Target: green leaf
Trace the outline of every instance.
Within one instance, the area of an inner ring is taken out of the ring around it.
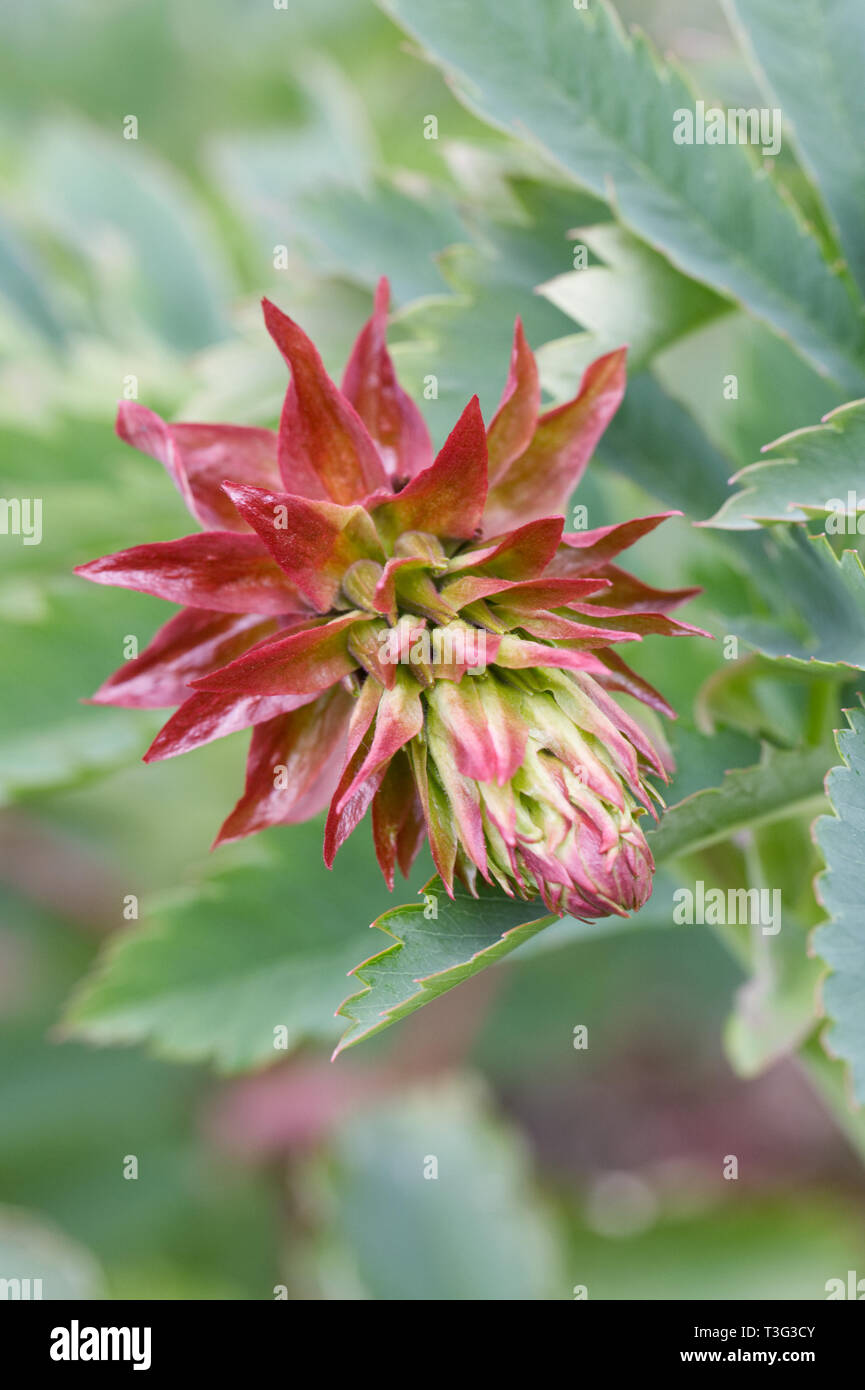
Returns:
[[[678,509],[697,519],[725,496],[731,465],[723,453],[712,443],[691,414],[667,393],[650,372],[640,372],[630,378],[623,401],[597,447],[596,456],[600,462],[633,481],[666,506]]]
[[[783,663],[755,653],[724,661],[702,685],[695,701],[695,717],[700,729],[714,741],[721,729],[734,729],[757,740],[766,739],[779,746],[794,747],[800,740],[806,721],[806,690],[801,677],[824,680],[827,668],[817,664],[813,671],[802,662],[792,671]],[[744,762],[738,762],[730,765],[743,766]],[[849,679],[849,669],[843,679]]]
[[[511,186],[519,207],[519,216],[510,221],[482,221],[475,244],[453,244],[438,257],[438,265],[449,293],[410,305],[400,317],[400,326],[411,340],[394,346],[394,356],[402,379],[420,401],[435,437],[443,440],[472,392],[477,392],[487,419],[494,412],[505,384],[516,315],[521,315],[528,340],[535,347],[566,334],[572,325],[568,317],[533,291],[572,264],[568,229],[610,217],[606,207],[576,190],[521,180]],[[429,401],[424,390],[430,375],[435,377],[437,394]],[[569,394],[577,390],[580,371],[575,371]]]
[[[56,348],[64,346],[67,329],[58,318],[43,288],[45,276],[42,266],[34,262],[33,254],[22,246],[18,237],[5,221],[0,221],[0,292],[31,327],[35,328],[42,338]]]
[[[0,735],[0,805],[22,798],[25,794],[71,785],[141,757],[158,726],[153,715],[131,710],[89,706],[81,703],[121,663],[125,636],[137,634],[142,650],[155,626],[154,615],[163,605],[142,595],[90,591],[83,581],[74,579],[50,589],[23,582],[0,586],[3,649],[0,659],[0,704],[4,717]]]
[[[777,936],[759,937],[750,978],[738,990],[734,1009],[725,1029],[724,1041],[726,1054],[738,1074],[747,1077],[759,1075],[778,1060],[793,1053],[808,1035],[814,1025],[820,971],[818,963],[808,956],[808,933],[785,910],[781,929]]]
[[[850,728],[836,734],[837,747],[844,764],[831,770],[825,787],[836,815],[819,817],[813,831],[827,867],[816,883],[817,896],[831,917],[813,935],[813,948],[833,972],[823,985],[823,1005],[833,1024],[824,1037],[832,1053],[850,1066],[856,1100],[865,1104],[865,913],[862,890],[862,868],[865,861],[865,712],[859,708],[846,712]]]
[[[282,117],[273,129],[236,132],[230,128],[216,136],[210,151],[210,163],[237,208],[256,224],[262,235],[262,250],[272,264],[273,244],[284,244],[295,227],[295,202],[306,193],[325,187],[362,190],[370,186],[374,141],[367,111],[357,91],[336,64],[319,53],[311,53],[298,73],[300,110],[290,124]]]
[[[792,528],[792,534],[782,533],[770,543],[779,563],[774,577],[777,587],[776,613],[782,618],[724,618],[724,630],[771,660],[774,668],[799,674],[820,676],[839,681],[852,680],[865,666],[865,571],[857,550],[846,550],[836,557],[826,536],[809,537],[799,528]]]
[[[96,1292],[84,1250],[56,1249],[69,1277],[75,1268],[84,1277],[60,1291],[53,1282],[61,1270],[36,1230],[32,1247],[47,1277],[42,1297],[260,1297],[271,1288],[273,1206],[249,1172],[214,1161],[213,1143],[204,1138],[197,1116],[210,1084],[205,1076],[158,1063],[135,1052],[58,1044],[51,1031],[60,1003],[93,956],[96,934],[80,921],[80,900],[73,890],[67,918],[55,916],[0,889],[0,917],[7,980],[16,986],[0,1017],[0,1186],[4,1201],[24,1214],[33,1211],[92,1252],[104,1269],[108,1286]],[[64,868],[31,823],[27,845],[32,865],[42,862],[46,883],[56,882],[61,889],[88,864],[72,845],[79,827],[69,818],[71,834],[61,855]],[[142,1180],[123,1182],[122,1200],[108,1201],[106,1193],[119,1191],[123,1155],[139,1155]],[[18,1271],[6,1254],[5,1238],[19,1235],[0,1220],[0,1276]],[[156,1292],[158,1267],[174,1270],[173,1288]],[[134,1294],[127,1288],[136,1269],[139,1281]],[[146,1269],[155,1275],[145,1293]],[[98,882],[86,891],[102,892]]]
[[[225,268],[210,229],[198,206],[178,178],[147,150],[146,141],[123,140],[118,120],[115,140],[87,125],[64,120],[47,128],[36,140],[28,158],[28,175],[47,222],[88,265],[96,283],[114,295],[121,329],[128,329],[128,320],[138,318],[181,351],[195,351],[227,335],[228,286]]]
[[[678,272],[669,261],[621,227],[611,223],[578,230],[575,236],[602,262],[563,274],[540,286],[539,293],[592,334],[594,357],[627,343],[629,347],[628,361],[631,372],[649,361],[657,352],[730,308],[729,302]],[[540,361],[548,361],[554,344],[546,346]],[[574,366],[568,373],[572,382],[577,373]],[[572,356],[578,343],[572,339]]]
[[[333,189],[307,194],[294,205],[294,217],[311,246],[312,254],[328,272],[347,274],[373,291],[380,275],[386,270],[395,304],[403,304],[412,299],[441,294],[446,287],[435,258],[450,245],[466,240],[467,234],[452,203],[437,190],[435,196],[414,197],[380,180],[367,195],[351,189]]]
[[[60,415],[42,432],[0,422],[0,497],[30,498],[38,492],[42,516],[41,537],[37,545],[12,535],[0,536],[4,581],[14,578],[41,583],[70,575],[74,566],[120,548],[177,537],[196,529],[176,489],[161,465],[117,440],[110,420],[76,419]],[[99,593],[91,586],[75,581],[76,588],[98,605]],[[167,620],[170,610],[160,604]]]
[[[72,1240],[39,1213],[0,1206],[0,1279],[30,1280],[29,1293],[21,1292],[17,1296],[54,1300],[79,1299],[94,1300],[104,1296],[103,1276],[98,1264],[89,1251]],[[33,1280],[39,1280],[39,1293],[34,1291]],[[6,1291],[3,1298],[13,1298],[15,1294]]]
[[[466,401],[467,381],[478,391],[484,411],[493,413],[506,379],[506,356],[516,314],[520,314],[539,361],[544,388],[554,399],[568,399],[575,393],[583,367],[605,349],[592,332],[562,338],[568,322],[561,311],[534,293],[534,286],[551,283],[573,257],[567,233],[578,223],[585,229],[591,220],[593,242],[607,227],[608,212],[602,204],[570,189],[515,179],[510,186],[522,210],[521,222],[484,222],[476,245],[454,245],[439,260],[443,276],[455,293],[409,305],[398,325],[416,341],[397,343],[393,351],[402,377],[420,400],[426,376],[436,375],[438,396],[422,404],[436,434],[442,439]],[[701,518],[725,500],[733,464],[710,442],[690,413],[645,372],[630,374],[626,396],[598,447],[597,456],[602,463],[630,478],[663,503]],[[619,346],[629,335],[623,318],[621,328],[610,326],[610,346]],[[693,287],[705,306],[722,302]],[[667,266],[664,279],[686,283]],[[640,256],[654,254],[641,247]]]
[[[726,11],[783,112],[801,159],[819,187],[838,230],[852,273],[865,293],[865,147],[861,138],[865,120],[865,91],[862,80],[865,57],[865,10],[859,0],[833,0],[829,5],[808,0],[725,0]]]
[[[474,1078],[436,1084],[369,1107],[346,1122],[334,1137],[328,1162],[305,1176],[314,1191],[323,1184],[338,1243],[313,1254],[324,1298],[364,1297],[379,1300],[532,1300],[570,1297],[570,1284],[565,1281],[557,1229],[532,1182],[529,1157],[515,1132],[490,1116],[488,1097]],[[394,1225],[394,1211],[399,1213],[398,1230]],[[303,1259],[307,1279],[310,1261]],[[382,1241],[383,1230],[394,1238]]]
[[[840,517],[841,535],[850,524],[856,535],[857,513],[865,510],[865,498],[859,499],[862,477],[861,461],[865,447],[865,401],[856,401],[840,407],[825,416],[821,424],[798,430],[764,447],[765,459],[749,465],[735,474],[731,481],[743,484],[743,490],[728,498],[719,511],[706,525],[729,530],[750,530],[773,521],[805,521],[811,516],[831,516],[847,508],[849,493],[856,499],[850,519]]]
[[[671,726],[668,737],[675,765],[671,783],[665,794],[668,805],[672,806],[697,792],[716,785],[723,779],[729,769],[747,767],[759,758],[761,750],[759,741],[738,730],[724,728],[713,732],[711,737],[689,726],[686,720],[680,718]]]
[[[718,928],[724,942],[744,964],[749,977],[736,992],[734,1011],[725,1030],[725,1052],[737,1073],[754,1077],[780,1058],[794,1053],[813,1032],[819,1015],[819,981],[823,969],[808,948],[809,933],[820,915],[813,893],[814,876],[821,866],[816,848],[807,842],[808,818],[787,816],[742,838],[743,874],[732,871],[749,890],[768,891],[773,927],[764,932],[765,917],[759,926],[742,919]],[[796,856],[791,856],[791,843],[796,845]]]
[[[728,477],[750,460],[758,458],[766,442],[813,423],[849,399],[851,395],[820,374],[785,341],[740,308],[718,318],[667,348],[651,365],[660,382],[677,401],[696,414],[703,429],[731,461]],[[727,484],[719,501],[724,502],[731,493]]]
[[[612,199],[624,224],[667,256],[681,271],[742,304],[794,344],[818,369],[857,390],[864,380],[865,326],[850,289],[824,261],[819,247],[791,205],[768,178],[756,170],[750,153],[737,144],[710,146],[674,143],[675,112],[694,108],[694,95],[677,70],[661,66],[642,37],[626,38],[613,12],[600,0],[581,12],[559,0],[512,0],[504,10],[497,0],[441,0],[433,7],[425,0],[380,0],[386,11],[424,45],[473,110],[501,129],[533,138],[582,184],[600,197]]]
[[[649,835],[652,851],[658,861],[693,852],[733,835],[736,831],[794,813],[820,797],[830,755],[825,747],[817,747],[801,750],[778,752],[765,745],[760,763],[750,768],[729,771],[720,786],[699,791],[666,811],[658,828]]]
[[[75,996],[63,1020],[66,1034],[98,1043],[150,1042],[160,1054],[183,1059],[211,1058],[221,1071],[236,1071],[278,1060],[305,1038],[332,1039],[337,1031],[334,1015],[336,981],[356,960],[361,941],[360,923],[373,917],[383,890],[367,842],[355,836],[342,850],[337,871],[331,874],[321,861],[321,823],[317,820],[268,837],[274,852],[260,863],[216,869],[196,887],[143,908],[141,924],[113,937],[95,972]]]
[[[389,1026],[507,955],[558,919],[545,913],[537,898],[530,902],[507,898],[500,890],[481,883],[476,899],[461,885],[456,883],[452,900],[439,879],[435,877],[424,889],[425,903],[403,905],[380,916],[373,925],[392,938],[394,942],[351,971],[364,987],[341,1005],[337,1013],[351,1020],[333,1055]]]

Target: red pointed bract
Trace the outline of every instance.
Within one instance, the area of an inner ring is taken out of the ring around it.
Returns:
[[[376,504],[372,515],[393,537],[407,531],[428,531],[438,536],[453,539],[471,539],[479,532],[483,517],[487,491],[487,463],[486,440],[478,398],[474,397],[465,410],[432,465],[417,476],[391,500]]]
[[[346,367],[342,382],[342,393],[355,409],[378,447],[388,478],[404,481],[427,468],[432,463],[432,447],[426,423],[416,405],[399,385],[386,344],[389,287],[384,276],[377,287],[373,315],[361,331]]]
[[[289,824],[305,820],[321,811],[330,798],[338,774],[341,744],[351,714],[351,701],[344,691],[337,689],[289,714],[279,716],[255,728],[250,749],[244,794],[221,828],[216,843],[223,843],[271,826]]]
[[[213,531],[199,533],[176,540],[143,545],[76,567],[76,573],[97,583],[133,589],[189,607],[204,608],[226,613],[252,613],[271,616],[309,611],[306,601],[255,535]]]
[[[309,703],[316,698],[316,694],[265,696],[240,696],[194,691],[162,729],[144,756],[146,762],[157,761],[177,756],[215,740],[256,725]]]
[[[461,572],[465,570],[491,577],[503,578],[512,581],[534,578],[542,574],[555,556],[562,537],[564,522],[562,517],[546,517],[526,524],[498,539],[493,539],[456,557],[451,566],[451,572]]]
[[[187,607],[170,619],[138,657],[130,660],[109,678],[91,698],[93,703],[136,708],[168,708],[188,699],[191,681],[219,668],[277,630],[277,621],[248,614],[228,614]]]
[[[682,515],[677,511],[670,511],[586,531],[562,534],[562,542],[564,549],[560,551],[552,567],[559,573],[580,573],[586,570],[594,570],[628,548],[670,517]]]
[[[262,695],[299,694],[323,691],[353,671],[358,664],[348,650],[348,631],[363,615],[349,613],[323,624],[294,631],[232,662],[227,666],[193,682],[194,689],[217,692],[232,692],[243,695]]]
[[[333,607],[346,571],[357,559],[368,558],[383,560],[384,556],[374,525],[368,513],[360,505],[346,506],[226,483],[225,489],[239,512],[254,530],[279,566],[316,609],[325,614]]]
[[[223,479],[230,477],[239,483],[266,488],[281,485],[277,457],[278,440],[275,431],[233,425],[184,423],[168,424],[153,412],[135,402],[124,401],[119,407],[116,428],[119,437],[137,449],[152,456],[163,464],[175,482],[191,513],[206,529],[244,531],[249,529],[222,490]]]
[[[506,468],[491,487],[486,517],[488,529],[502,529],[537,518],[564,512],[600,438],[619,406],[625,389],[625,350],[621,349],[600,358],[585,370],[578,395],[571,401],[541,416],[532,439],[525,451]]]
[[[294,321],[267,300],[263,301],[267,328],[292,372],[280,425],[279,465],[287,492],[322,496],[345,506],[387,485],[387,477],[377,449],[359,415],[330,379],[312,342]],[[320,493],[306,491],[310,484],[321,489]]]
[[[494,485],[515,460],[521,456],[531,443],[538,423],[541,395],[538,369],[534,356],[525,338],[521,320],[517,318],[516,323],[508,378],[500,403],[487,431],[490,483]]]

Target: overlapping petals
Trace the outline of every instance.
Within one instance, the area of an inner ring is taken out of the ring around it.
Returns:
[[[536,361],[518,321],[502,401],[487,427],[473,397],[435,458],[423,417],[397,380],[386,343],[388,287],[381,282],[338,389],[305,332],[271,303],[264,302],[265,323],[291,372],[278,432],[209,424],[169,424],[141,406],[125,403],[117,419],[120,437],[163,463],[202,530],[179,540],[137,547],[80,567],[79,573],[96,582],[133,588],[182,605],[142,654],[105,682],[93,701],[139,707],[178,707],[148,751],[147,760],[171,757],[243,728],[253,728],[244,794],[219,831],[218,842],[307,818],[329,806],[324,840],[327,863],[369,810],[377,857],[390,887],[397,867],[407,875],[425,839],[449,892],[457,876],[472,888],[479,874],[511,895],[540,895],[550,911],[590,918],[637,909],[650,893],[653,863],[640,823],[653,812],[652,776],[665,780],[667,768],[644,729],[610,693],[624,693],[671,716],[663,697],[630,669],[615,647],[650,634],[677,635],[698,631],[669,615],[693,590],[662,591],[644,584],[613,563],[622,551],[671,514],[566,535],[562,514],[625,388],[625,351],[612,352],[589,366],[573,401],[543,413]]]

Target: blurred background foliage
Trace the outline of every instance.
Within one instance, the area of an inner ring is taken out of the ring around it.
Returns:
[[[781,432],[813,423],[844,396],[767,330],[610,225],[607,206],[570,186],[553,164],[474,119],[380,10],[364,0],[328,0],[276,10],[269,0],[44,0],[39,7],[0,3],[0,493],[44,498],[44,542],[34,547],[2,539],[0,727],[0,1275],[44,1274],[46,1296],[238,1299],[274,1297],[458,1299],[589,1298],[821,1298],[826,1280],[862,1265],[865,1198],[854,1127],[844,1136],[788,1047],[813,1029],[815,964],[783,966],[768,1035],[755,1024],[746,964],[709,930],[670,928],[669,894],[629,932],[560,931],[330,1066],[344,971],[373,951],[364,929],[389,903],[363,829],[330,876],[319,859],[320,826],[294,827],[207,855],[217,823],[242,784],[243,735],[174,762],[142,766],[154,716],[80,704],[119,662],[127,633],[144,645],[165,615],[158,600],[76,582],[71,566],[110,551],[187,532],[188,518],[158,466],[113,438],[114,405],[132,376],[141,401],[171,417],[275,424],[286,380],[258,316],[263,293],[301,321],[339,372],[381,272],[392,278],[395,358],[414,394],[435,373],[440,395],[424,405],[438,441],[475,389],[488,413],[501,391],[517,312],[542,360],[548,398],[572,392],[582,364],[608,346],[632,343],[629,398],[579,493],[593,525],[669,505],[687,513],[640,544],[634,568],[652,583],[706,587],[688,616],[719,631],[716,613],[802,614],[785,588],[784,554],[774,555],[775,602],[752,578],[750,538],[691,530],[725,499],[727,478]],[[671,739],[680,765],[674,800],[756,760],[758,735],[798,727],[797,688],[748,690],[747,713],[709,742],[693,715],[698,690],[720,665],[710,642],[647,642],[635,662],[684,714]],[[747,103],[755,89],[715,0],[633,0],[621,7],[690,70],[708,99]],[[147,974],[150,948],[135,943],[150,917],[172,970],[142,999],[107,984],[85,1045],[56,1024],[107,937]],[[292,1058],[237,1079],[218,1074],[270,1060],[256,1027],[263,1002],[289,1025]],[[783,864],[801,887],[800,947],[816,916],[809,889],[818,858]],[[574,230],[583,228],[594,266],[578,297],[572,281]],[[804,823],[780,823],[774,853],[799,856]],[[808,190],[785,151],[778,172],[807,205]],[[737,846],[717,850],[716,875],[736,881]],[[743,386],[737,402],[724,400],[720,382],[734,372]],[[122,920],[127,894],[139,897],[141,925]],[[739,1156],[739,1180],[722,1178],[728,1154]],[[589,1028],[589,1049],[574,1050],[576,1026]],[[127,116],[138,118],[138,140],[122,138]],[[138,1180],[123,1178],[128,1155],[138,1158]]]

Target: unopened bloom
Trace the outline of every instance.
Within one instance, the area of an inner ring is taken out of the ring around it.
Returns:
[[[245,793],[221,828],[217,843],[310,817],[329,804],[324,846],[327,864],[370,807],[377,859],[391,888],[396,864],[407,874],[425,838],[449,892],[457,875],[471,887],[479,873],[511,894],[540,895],[549,909],[588,918],[637,909],[650,894],[653,862],[640,822],[653,805],[649,775],[665,778],[664,763],[643,729],[608,692],[621,690],[670,715],[664,699],[630,670],[613,647],[648,633],[694,632],[667,614],[694,590],[652,590],[616,566],[615,556],[671,513],[566,535],[562,513],[624,391],[625,351],[611,352],[588,367],[575,399],[542,415],[536,362],[517,321],[507,384],[488,428],[474,397],[435,458],[421,413],[398,384],[385,341],[389,288],[381,281],[372,317],[360,333],[338,390],[306,334],[265,300],[265,322],[292,373],[278,431],[211,424],[169,424],[134,402],[120,406],[120,437],[164,463],[203,531],[182,539],[137,547],[82,566],[78,572],[97,582],[131,587],[182,605],[140,657],[125,664],[93,697],[97,702],[136,707],[178,706],[145,757],[167,758],[252,725]]]

